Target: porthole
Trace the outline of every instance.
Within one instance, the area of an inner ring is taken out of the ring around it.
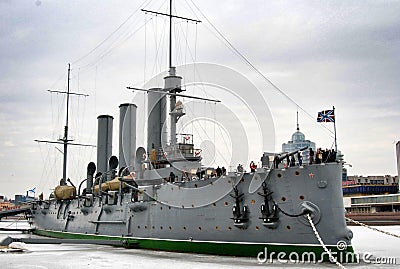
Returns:
[[[183,230],[186,230],[186,227],[184,225]]]
[[[232,230],[232,226],[231,228],[229,225],[228,230]]]
[[[278,173],[280,174],[277,174],[277,177],[280,178],[282,177],[282,174]]]
[[[259,226],[256,226],[255,229],[258,230],[259,230]]]
[[[199,231],[201,231],[203,229],[200,227],[198,227]]]
[[[227,206],[228,206],[228,202],[224,202],[224,205]]]
[[[300,175],[300,172],[299,171],[295,171],[295,175],[298,176]]]
[[[291,228],[291,226],[287,225],[286,227],[289,231]]]
[[[216,203],[213,203],[213,206],[216,206]]]
[[[216,226],[215,229],[218,230],[219,230],[219,226]]]
[[[249,202],[253,205],[255,204],[255,200],[253,199]]]
[[[301,200],[304,200],[305,197],[302,195],[298,198]]]
[[[286,197],[282,197],[281,199],[283,202],[286,201]]]

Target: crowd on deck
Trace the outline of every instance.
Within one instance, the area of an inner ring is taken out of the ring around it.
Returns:
[[[318,164],[330,162],[335,162],[336,160],[336,151],[333,149],[326,149],[318,148],[316,152],[311,148],[309,150],[309,164]],[[296,164],[295,153],[297,156],[297,164],[300,166],[304,165],[303,164],[303,156],[301,151],[297,151],[292,154],[287,154],[282,156],[280,155],[276,155],[274,159],[274,168],[278,168],[280,163],[283,163],[284,168],[288,167],[292,167],[296,166]]]
[[[275,155],[273,162],[273,168],[279,168],[283,166],[283,168],[298,166],[303,166],[303,151],[297,151],[295,152]],[[334,149],[325,149],[319,148],[315,151],[311,148],[309,148],[308,157],[308,165],[317,164],[331,162],[335,162],[337,153]],[[216,169],[212,169],[209,173],[205,170],[198,168],[194,179],[192,175],[188,175],[182,176],[181,180],[201,180],[202,179],[219,177],[227,174],[227,170],[223,165],[222,167],[218,166]],[[262,163],[262,167],[270,167],[268,155],[261,158]],[[254,173],[257,168],[257,164],[253,161],[251,161],[249,166],[250,172]],[[172,171],[166,181],[173,182],[178,178]],[[236,169],[237,173],[245,172],[243,165],[239,164]]]

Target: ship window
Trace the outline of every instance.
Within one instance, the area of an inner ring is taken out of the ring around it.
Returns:
[[[216,230],[219,230],[219,226],[216,226]]]
[[[299,198],[300,200],[304,200],[304,196],[302,194]]]
[[[229,226],[228,229],[231,230],[232,230],[232,227]]]
[[[201,231],[203,229],[200,227],[197,228]]]
[[[287,225],[286,227],[289,231],[291,228],[291,226]]]
[[[140,229],[140,226],[138,226],[138,229]]]
[[[169,226],[169,230],[172,230],[172,228],[173,227]]]
[[[259,226],[256,226],[255,229],[258,230],[259,230]]]
[[[160,226],[160,229],[163,230],[163,226]]]
[[[281,199],[282,201],[286,201],[286,197],[282,197]]]
[[[186,230],[186,227],[184,225],[183,229]]]

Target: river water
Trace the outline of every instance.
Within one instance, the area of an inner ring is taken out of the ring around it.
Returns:
[[[109,246],[64,244],[23,244],[27,251],[20,253],[0,253],[0,269],[18,268],[29,269],[44,268],[70,269],[87,268],[113,268],[158,269],[169,268],[178,269],[245,268],[338,268],[335,264],[327,263],[306,264],[295,262],[287,262],[275,260],[273,262],[261,263],[254,257],[227,257],[208,255],[192,254],[121,248]],[[356,269],[361,268],[400,268],[400,239],[368,229],[364,227],[353,226],[350,227],[354,234],[353,245],[356,252],[360,254],[361,260],[359,264],[344,264],[346,268]],[[0,227],[21,228],[27,227],[27,223],[0,222]],[[383,226],[378,228],[395,234],[400,235],[400,226]],[[0,233],[0,240],[6,236],[17,237],[29,236],[18,232],[4,232]],[[368,260],[363,262],[362,256],[380,258],[381,264],[373,264]],[[382,264],[388,262],[393,263],[393,259],[388,258],[396,258],[396,264]]]

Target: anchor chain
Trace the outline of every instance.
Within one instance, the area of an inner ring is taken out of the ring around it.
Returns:
[[[310,214],[308,214],[306,215],[310,224],[317,239],[323,248],[326,253],[328,253],[330,260],[335,263],[338,267],[342,269],[346,269],[346,267],[345,267],[339,262],[337,260],[332,254],[323,242],[311,218]]]
[[[346,220],[350,221],[361,226],[363,226],[370,229],[384,234],[398,238],[400,238],[400,236],[392,233],[388,232],[372,227],[368,225],[352,219],[347,217],[346,216]]]

